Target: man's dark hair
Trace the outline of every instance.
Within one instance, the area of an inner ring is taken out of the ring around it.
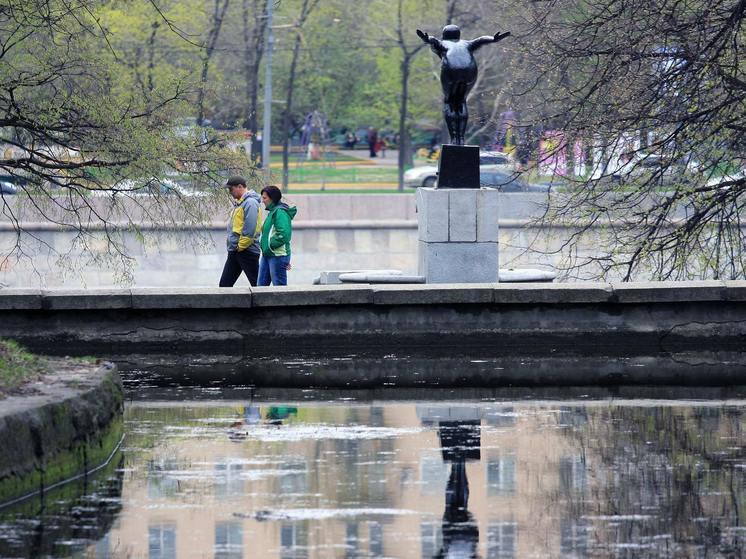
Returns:
[[[280,201],[282,197],[282,193],[278,187],[273,185],[265,186],[261,191],[261,193],[266,193],[268,197],[272,200],[272,202],[276,204]]]
[[[226,185],[226,186],[230,187],[237,186],[241,185],[246,186],[246,179],[240,176],[232,176],[227,180]]]

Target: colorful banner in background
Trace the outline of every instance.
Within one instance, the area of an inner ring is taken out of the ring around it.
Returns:
[[[580,177],[585,176],[586,172],[586,159],[584,145],[580,140],[576,140],[573,145],[573,173],[576,177]]]
[[[567,176],[568,172],[567,163],[567,146],[564,140],[564,134],[560,131],[546,131],[540,140],[539,151],[538,169],[540,175],[546,175]]]

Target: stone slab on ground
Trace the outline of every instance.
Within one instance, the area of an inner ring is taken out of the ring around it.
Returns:
[[[389,269],[382,269],[378,270],[370,269],[360,269],[356,270],[340,270],[324,271],[319,275],[317,285],[337,285],[343,283],[340,279],[340,275],[353,273],[362,274],[375,274],[391,276],[397,275],[400,276],[404,274],[401,270]]]
[[[401,273],[397,274],[391,274],[376,272],[352,272],[350,273],[340,274],[339,278],[342,283],[361,283],[384,284],[424,284],[426,280],[425,276],[405,275]]]
[[[499,281],[502,283],[519,283],[530,282],[534,283],[539,282],[552,282],[556,277],[556,273],[552,271],[527,268],[520,269],[499,269]]]

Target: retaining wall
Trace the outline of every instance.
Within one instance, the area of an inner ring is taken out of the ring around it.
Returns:
[[[37,387],[36,393],[0,400],[0,507],[23,497],[45,492],[55,485],[92,471],[108,461],[121,440],[123,431],[122,420],[123,393],[116,367],[110,364],[102,367],[90,365],[52,375]]]
[[[107,356],[150,353],[256,356],[374,352],[450,353],[476,347],[496,355],[653,355],[679,351],[743,351],[746,347],[746,282],[713,281],[668,283],[470,284],[393,286],[350,285],[270,288],[134,289],[72,291],[0,290],[0,336],[16,339],[36,352],[57,354]]]

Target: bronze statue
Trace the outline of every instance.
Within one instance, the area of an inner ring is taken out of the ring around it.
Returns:
[[[460,40],[460,28],[455,25],[448,25],[443,28],[441,41],[418,29],[417,34],[441,58],[441,82],[444,95],[444,115],[450,135],[451,143],[457,145],[463,145],[468,118],[466,99],[477,78],[478,71],[473,52],[485,44],[496,43],[510,35],[511,32],[497,33],[493,36],[484,36],[471,40]]]

